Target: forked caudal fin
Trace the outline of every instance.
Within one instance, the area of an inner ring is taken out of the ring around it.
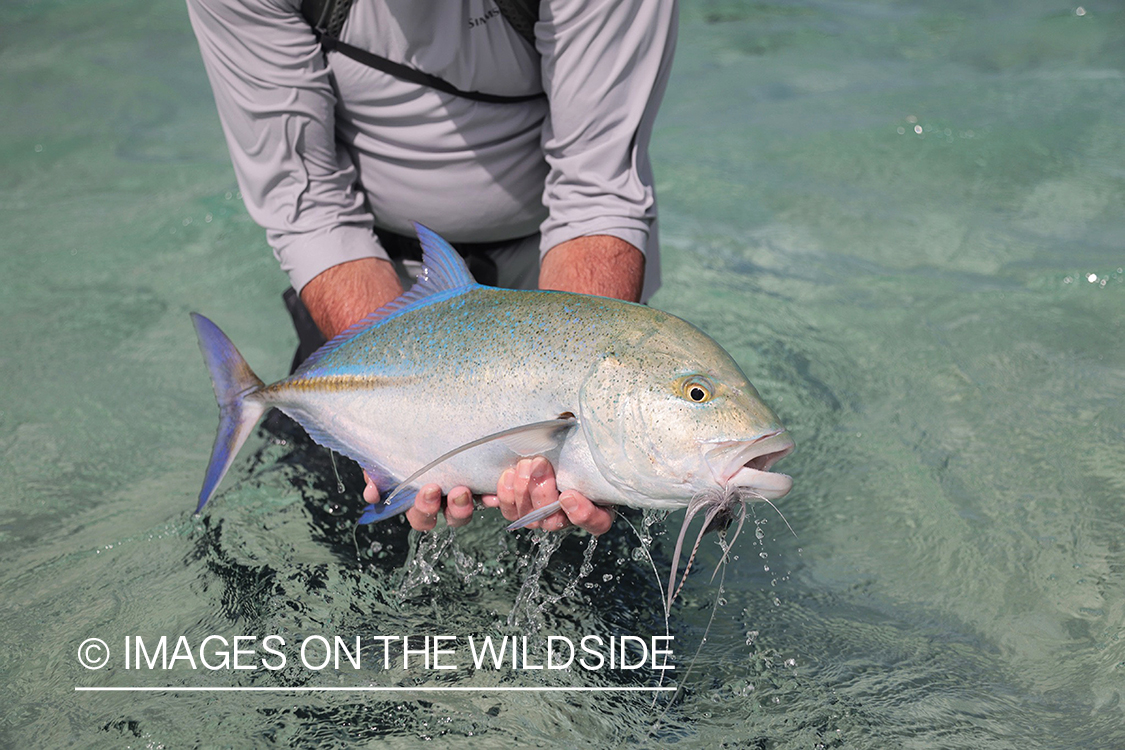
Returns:
[[[210,460],[195,513],[199,513],[213,495],[251,431],[268,407],[253,395],[265,385],[252,371],[227,336],[210,320],[198,313],[191,313],[202,353],[210,373],[220,412],[220,421]]]

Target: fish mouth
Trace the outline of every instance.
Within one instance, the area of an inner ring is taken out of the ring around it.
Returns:
[[[770,467],[794,450],[794,442],[784,429],[778,429],[748,441],[733,441],[718,443],[707,453],[706,458],[718,483],[724,488],[739,487],[768,500],[776,500],[787,494],[792,487],[793,481],[790,476],[770,471]]]

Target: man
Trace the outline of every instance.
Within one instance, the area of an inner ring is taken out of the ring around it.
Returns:
[[[342,28],[316,31],[301,14],[300,0],[187,0],[247,210],[264,227],[275,254],[320,330],[329,339],[401,294],[413,268],[410,221],[420,221],[449,239],[466,257],[479,281],[505,286],[562,290],[642,301],[659,285],[655,197],[646,146],[672,62],[677,13],[672,0],[542,0],[533,36],[523,37],[491,1],[354,0]],[[525,458],[499,478],[497,494],[483,500],[512,520],[558,498],[564,509],[539,523],[556,530],[572,522],[596,534],[608,530],[614,515],[573,491],[558,493],[549,461]],[[407,518],[415,529],[431,530],[442,507],[440,487],[429,485],[421,489]],[[451,526],[469,522],[474,507],[468,489],[451,488],[443,511]],[[361,60],[366,52],[392,64],[373,67]],[[369,503],[379,498],[370,482],[364,494]]]

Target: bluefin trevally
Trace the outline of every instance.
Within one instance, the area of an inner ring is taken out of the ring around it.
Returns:
[[[749,499],[776,500],[791,490],[792,479],[769,469],[793,449],[793,441],[734,360],[720,345],[690,323],[654,308],[612,299],[554,291],[514,291],[477,285],[459,255],[434,231],[415,225],[423,247],[423,271],[409,292],[324,345],[290,376],[268,386],[257,377],[220,328],[199,313],[192,316],[220,407],[220,424],[196,512],[208,503],[253,427],[268,408],[276,407],[299,422],[316,442],[355,460],[377,484],[384,500],[366,508],[359,523],[379,521],[407,510],[422,484],[435,482],[447,490],[462,484],[479,494],[494,492],[498,476],[525,455],[543,454],[554,463],[559,489],[575,489],[598,503],[660,509],[688,508],[671,566],[674,579],[685,531],[696,512],[707,511],[701,536],[716,516],[730,516]],[[558,510],[557,503],[520,518],[512,528],[536,521]],[[675,594],[669,581],[668,605]]]

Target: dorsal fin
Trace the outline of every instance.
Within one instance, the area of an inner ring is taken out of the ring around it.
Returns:
[[[423,271],[419,276],[418,281],[411,291],[420,284],[430,284],[434,291],[459,289],[475,285],[475,281],[471,275],[464,260],[449,243],[432,230],[416,222],[412,222],[423,250]]]
[[[293,375],[298,376],[307,373],[344,343],[359,334],[399,314],[457,295],[477,285],[462,258],[450,244],[430,229],[414,221],[414,226],[423,250],[423,267],[414,285],[404,294],[343,331],[310,355]]]

